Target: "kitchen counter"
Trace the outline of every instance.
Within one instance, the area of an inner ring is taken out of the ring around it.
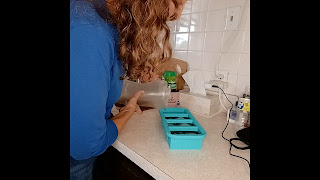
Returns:
[[[207,134],[203,141],[201,150],[170,150],[161,122],[161,118],[157,109],[151,109],[143,112],[142,116],[135,113],[125,126],[112,146],[140,167],[154,178],[163,180],[168,179],[181,180],[191,179],[212,180],[246,180],[250,179],[250,168],[245,160],[230,155],[229,150],[230,146],[229,142],[222,138],[221,134],[226,125],[226,113],[222,112],[210,118],[208,118],[192,113],[193,115],[205,130]],[[236,137],[236,127],[230,122],[223,136],[228,139]],[[230,153],[246,158],[250,163],[250,150],[239,150],[233,147]],[[237,140],[234,144],[241,147],[245,147],[247,145]],[[115,107],[112,112],[116,115]]]

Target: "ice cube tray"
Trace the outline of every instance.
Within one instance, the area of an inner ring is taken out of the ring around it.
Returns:
[[[164,108],[159,109],[162,125],[164,129],[169,146],[170,149],[202,149],[202,142],[205,136],[206,136],[206,132],[190,112],[188,109],[179,107],[170,107]]]

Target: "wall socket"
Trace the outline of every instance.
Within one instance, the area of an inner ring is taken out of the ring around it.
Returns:
[[[228,87],[228,83],[220,80],[211,80],[211,81],[205,84],[205,89],[212,91],[218,92],[219,90],[220,87],[222,90],[223,90],[227,88]],[[213,87],[211,86],[214,85],[219,87],[219,88]]]
[[[218,74],[217,77],[218,79],[223,80],[224,79],[224,75],[222,74]]]
[[[228,71],[216,70],[216,76],[217,80],[223,81],[226,82],[228,81],[228,73],[229,75]]]

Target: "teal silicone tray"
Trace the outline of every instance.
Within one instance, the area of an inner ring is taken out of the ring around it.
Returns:
[[[190,112],[186,108],[174,107],[164,108],[159,109],[162,125],[164,129],[169,146],[170,149],[202,149],[202,142],[207,133],[205,131]]]

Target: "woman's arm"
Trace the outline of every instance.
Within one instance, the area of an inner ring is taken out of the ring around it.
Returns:
[[[75,159],[80,160],[99,155],[103,153],[110,145],[114,143],[118,135],[117,125],[110,119],[106,119],[106,103],[108,100],[108,91],[112,88],[110,83],[112,79],[110,72],[112,71],[113,63],[116,62],[115,45],[111,31],[107,31],[103,28],[88,24],[75,27],[70,31],[70,155]]]

